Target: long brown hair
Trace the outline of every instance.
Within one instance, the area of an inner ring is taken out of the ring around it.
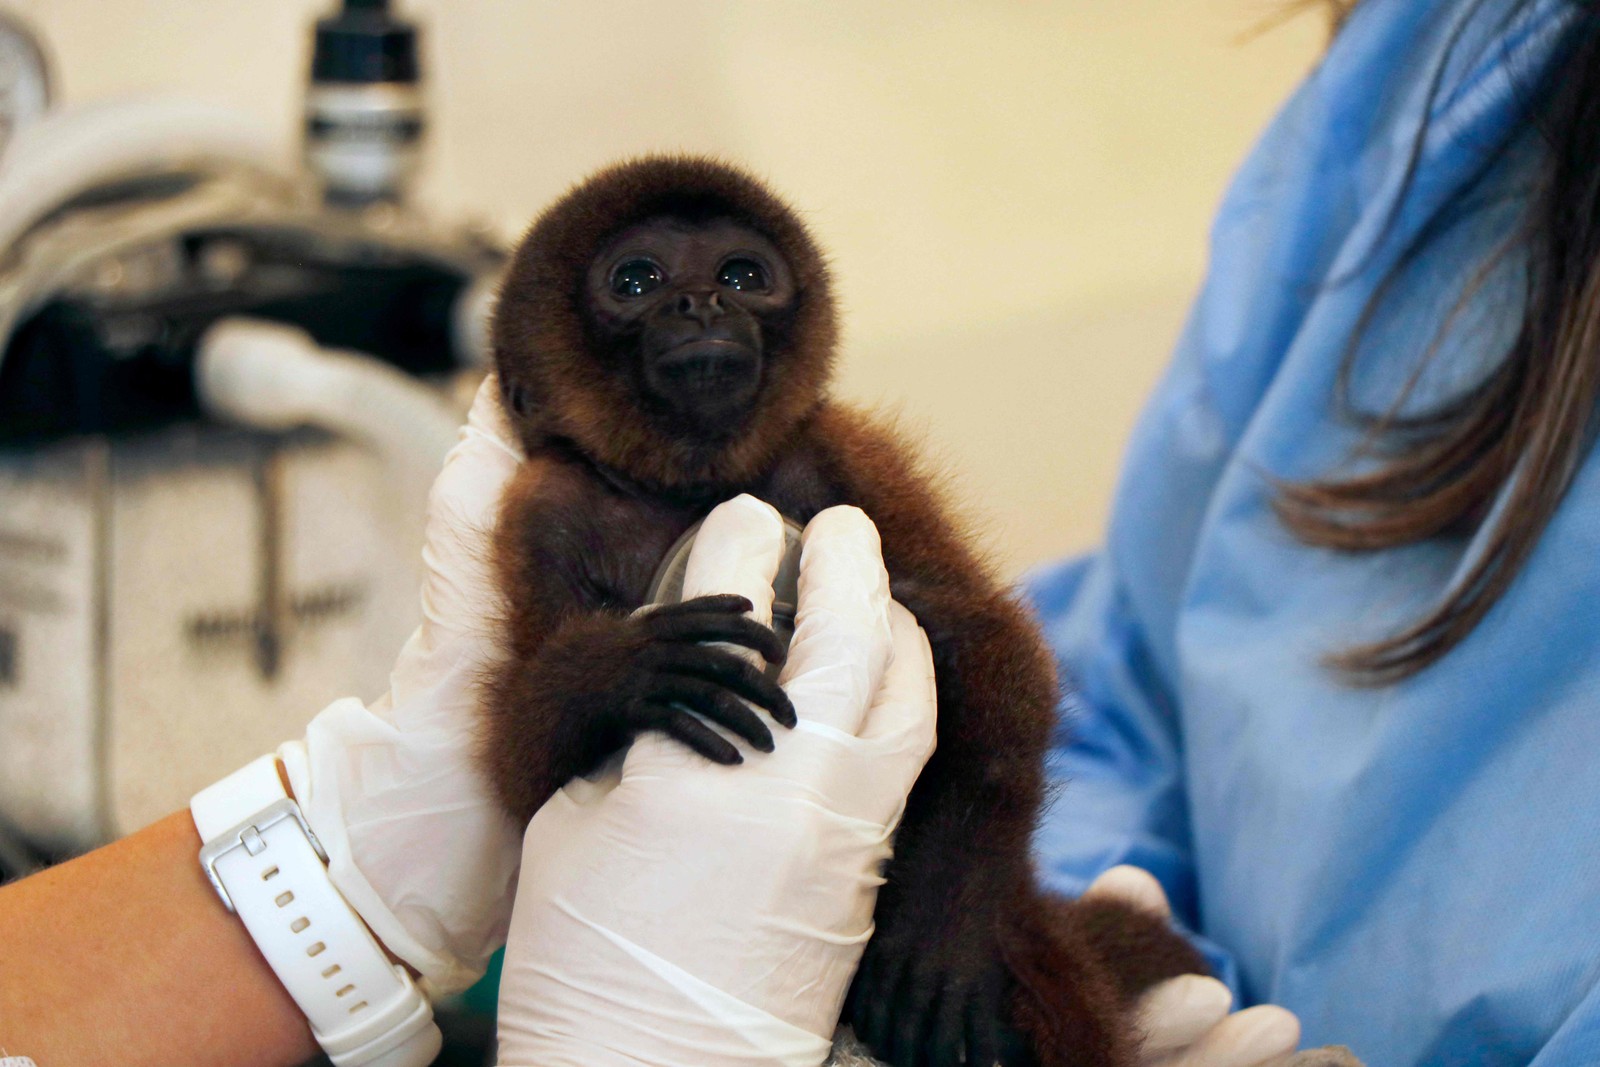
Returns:
[[[1367,427],[1360,455],[1381,455],[1385,461],[1368,473],[1282,486],[1274,505],[1283,522],[1302,542],[1355,552],[1375,551],[1443,537],[1477,534],[1483,546],[1466,575],[1431,609],[1395,635],[1335,653],[1329,662],[1357,683],[1382,685],[1408,678],[1438,661],[1468,636],[1512,584],[1562,500],[1591,445],[1600,390],[1600,10],[1579,4],[1559,61],[1527,94],[1529,116],[1547,143],[1541,173],[1517,240],[1491,259],[1516,251],[1526,257],[1526,294],[1520,330],[1504,359],[1480,384],[1421,415],[1400,414],[1418,374],[1383,414],[1351,412]],[[1465,265],[1462,302],[1470,300],[1492,263]],[[1354,342],[1340,374],[1340,401],[1349,404]]]

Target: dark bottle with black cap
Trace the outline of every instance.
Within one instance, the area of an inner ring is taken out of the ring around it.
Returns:
[[[378,202],[401,202],[418,167],[424,129],[417,27],[391,14],[387,0],[345,0],[340,11],[317,22],[306,104],[304,148],[306,166],[319,178],[329,202],[359,207]]]

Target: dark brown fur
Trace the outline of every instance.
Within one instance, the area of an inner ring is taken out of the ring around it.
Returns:
[[[1136,1060],[1128,1006],[1150,983],[1205,968],[1190,946],[1159,920],[1115,903],[1072,904],[1036,890],[1029,860],[1030,839],[1043,802],[1043,761],[1059,698],[1053,660],[1028,612],[985,570],[918,465],[893,432],[825,396],[835,340],[834,311],[824,259],[794,215],[764,187],[734,170],[699,159],[650,159],[605,170],[552,207],[530,230],[506,281],[495,323],[495,350],[504,391],[523,390],[523,415],[512,414],[531,460],[507,496],[496,540],[497,575],[510,600],[506,665],[489,689],[486,758],[504,803],[525,821],[553,791],[628,740],[573,709],[604,718],[603,693],[583,705],[584,687],[603,667],[642,653],[641,638],[625,623],[672,542],[718,501],[749,491],[802,524],[832,504],[856,504],[877,523],[894,594],[924,624],[934,650],[939,700],[938,747],[911,794],[848,1013],[879,1056],[910,1064],[932,1049],[983,1048],[981,1013],[1005,1015],[1040,1064],[1126,1067]],[[675,440],[622,369],[597,358],[583,305],[582,279],[597,248],[625,225],[654,216],[701,213],[728,215],[767,234],[788,258],[800,285],[794,316],[764,369],[754,419],[723,442]]]

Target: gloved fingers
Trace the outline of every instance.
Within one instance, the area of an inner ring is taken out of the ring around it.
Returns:
[[[718,505],[707,515],[694,541],[685,572],[682,600],[719,594],[732,594],[745,597],[752,603],[751,618],[770,627],[774,596],[772,585],[784,552],[783,520],[775,508],[747,493]]]
[[[778,738],[775,751],[756,763],[751,769],[782,784],[782,791],[807,798],[809,806],[853,827],[848,831],[857,842],[884,841],[898,823],[909,792],[935,748],[936,712],[932,659],[927,639],[910,612],[892,600],[889,604],[891,659],[882,681],[863,714],[856,712],[848,703],[808,700],[826,687],[846,691],[845,701],[855,700],[852,681],[838,682],[864,673],[858,665],[831,663],[786,685],[799,719],[792,735]],[[834,720],[859,719],[860,736],[852,735],[824,720],[829,713]],[[810,688],[820,677],[821,687]]]
[[[860,732],[862,739],[905,738],[920,755],[916,770],[931,756],[935,746],[937,695],[931,648],[925,633],[910,611],[896,601],[890,600],[888,606],[891,641],[891,658]]]
[[[842,506],[824,510],[812,519],[803,533],[795,633],[780,681],[789,692],[801,720],[814,722],[853,735],[858,734],[881,683],[892,653],[892,637],[888,614],[889,588],[876,527],[858,508]]]
[[[1196,975],[1184,975],[1164,981],[1152,987],[1141,996],[1137,1004],[1136,1026],[1145,1037],[1141,1052],[1143,1062],[1154,1063],[1173,1053],[1185,1050],[1224,1019],[1232,1006],[1232,994],[1224,984],[1212,978]]]
[[[1141,868],[1130,865],[1118,865],[1107,870],[1094,880],[1082,895],[1083,899],[1114,899],[1164,919],[1171,918],[1171,908],[1162,886],[1153,875]]]
[[[1300,1028],[1298,1017],[1277,1005],[1259,1005],[1228,1016],[1187,1048],[1171,1057],[1153,1061],[1151,1067],[1275,1067],[1291,1057],[1299,1042]]]
[[[457,637],[485,637],[500,600],[490,573],[488,544],[504,490],[525,460],[501,409],[496,378],[491,374],[480,387],[456,445],[452,448],[430,492],[423,556],[427,571],[422,592],[423,626],[419,636],[425,653]]]
[[[498,443],[520,458],[523,454],[517,435],[510,422],[501,399],[497,374],[491,371],[481,383],[469,410],[465,427]]]
[[[1293,1054],[1299,1043],[1300,1025],[1298,1018],[1287,1010],[1275,1005],[1259,1005],[1231,1015],[1197,1042],[1183,1067],[1265,1067],[1279,1063]]]

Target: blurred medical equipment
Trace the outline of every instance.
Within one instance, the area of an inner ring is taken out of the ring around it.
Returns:
[[[51,95],[50,74],[48,64],[37,41],[20,22],[0,10],[0,149],[17,127],[30,123],[43,115]]]
[[[425,125],[415,27],[389,13],[387,0],[345,0],[341,11],[317,22],[303,144],[307,169],[319,177],[324,195],[330,200],[355,205],[403,198],[418,168]]]
[[[431,222],[404,201],[422,130],[414,32],[374,0],[347,0],[343,11],[318,23],[301,167],[249,117],[204,104],[148,98],[50,114],[44,53],[15,22],[0,21],[0,827],[0,844],[58,853],[85,849],[183,805],[194,791],[303,729],[314,711],[339,695],[382,693],[396,651],[415,624],[423,498],[466,406],[458,388],[482,364],[483,320],[503,253],[488,237]]]

